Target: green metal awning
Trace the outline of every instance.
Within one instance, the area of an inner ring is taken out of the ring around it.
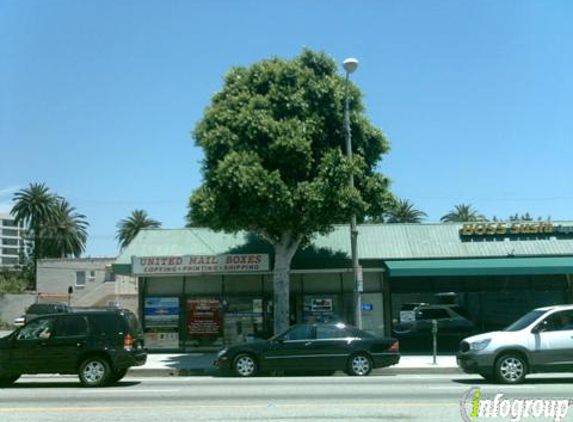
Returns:
[[[386,261],[390,277],[439,276],[472,276],[495,275],[523,275],[546,274],[573,274],[573,257],[527,257],[526,258],[450,259]]]

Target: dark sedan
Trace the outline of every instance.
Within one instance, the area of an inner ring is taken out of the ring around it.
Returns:
[[[302,324],[293,326],[283,333],[268,340],[235,345],[222,349],[218,354],[215,364],[221,370],[233,371],[237,376],[248,377],[262,372],[275,371],[285,371],[329,373],[341,369],[350,375],[363,376],[368,375],[372,369],[397,364],[400,358],[398,340],[391,338],[379,337],[354,327],[340,323],[318,323],[316,324]]]

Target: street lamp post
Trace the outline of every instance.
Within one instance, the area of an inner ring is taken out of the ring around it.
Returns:
[[[357,247],[357,242],[358,232],[355,212],[351,217],[350,229],[351,239],[351,247],[352,269],[354,285],[354,302],[355,310],[354,323],[358,328],[362,328],[362,309],[361,301],[362,281],[359,272],[359,267]],[[343,62],[343,66],[346,72],[345,89],[345,109],[344,114],[346,137],[346,151],[348,159],[352,162],[353,158],[352,150],[349,105],[349,97],[348,93],[349,79],[350,74],[354,72],[358,67],[359,61],[354,58],[348,58]],[[352,172],[349,179],[349,186],[354,189],[354,178]]]

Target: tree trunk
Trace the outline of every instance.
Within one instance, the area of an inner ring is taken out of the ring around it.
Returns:
[[[294,240],[289,234],[285,234],[279,244],[274,244],[275,254],[275,260],[273,278],[274,329],[274,335],[278,334],[286,330],[289,326],[289,304],[290,282],[290,268],[291,262],[300,242],[300,238]]]

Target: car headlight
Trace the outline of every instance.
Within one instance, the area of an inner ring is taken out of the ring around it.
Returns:
[[[490,344],[491,340],[492,339],[486,339],[471,343],[470,344],[470,351],[478,352],[483,350]]]
[[[220,350],[217,355],[218,358],[221,357],[227,353],[228,349],[229,348],[225,348],[221,350]]]

